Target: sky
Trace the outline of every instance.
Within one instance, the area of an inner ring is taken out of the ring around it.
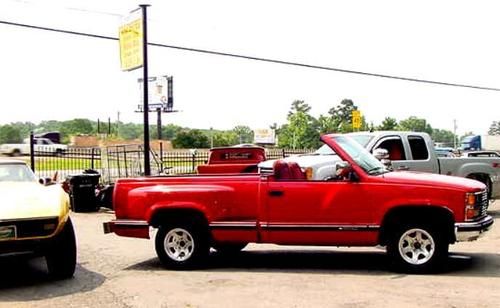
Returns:
[[[0,0],[0,20],[116,37],[123,18],[142,3],[152,4],[148,10],[149,42],[202,49],[373,73],[487,87],[500,88],[500,43],[498,32],[500,25],[498,1],[264,1],[220,1],[166,0],[162,1],[42,0]],[[303,100],[311,106],[311,115],[325,114],[343,99],[352,99],[368,122],[378,126],[386,116],[400,120],[415,116],[427,119],[433,128],[452,130],[456,119],[458,135],[469,131],[484,135],[493,121],[500,121],[500,92],[410,82],[245,60],[157,47],[149,47],[149,76],[174,76],[174,106],[181,112],[162,115],[163,122],[194,128],[230,129],[237,125],[246,125],[254,129],[267,128],[274,123],[284,124],[293,100]],[[142,76],[142,68],[127,73],[120,70],[118,41],[88,38],[0,24],[0,124],[21,121],[65,120],[83,118],[142,123],[143,114],[135,112],[142,97],[137,79]],[[151,113],[149,122],[156,123],[156,115]]]

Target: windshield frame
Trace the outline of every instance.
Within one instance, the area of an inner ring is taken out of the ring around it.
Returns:
[[[386,167],[367,150],[360,144],[350,136],[332,134],[334,135],[325,135],[321,137],[321,140],[343,159],[347,161],[352,165],[353,169],[359,168],[359,170],[368,175],[379,175],[385,173],[390,172]]]

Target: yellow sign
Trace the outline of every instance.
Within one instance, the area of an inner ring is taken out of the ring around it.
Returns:
[[[143,65],[142,36],[142,18],[139,18],[124,24],[119,28],[120,61],[121,63],[121,69],[124,71],[129,71],[140,67]]]
[[[361,127],[361,114],[359,110],[353,110],[352,113],[352,123],[353,129],[360,129]]]

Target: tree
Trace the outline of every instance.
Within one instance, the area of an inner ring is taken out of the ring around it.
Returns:
[[[23,136],[20,128],[10,124],[0,126],[0,144],[7,143],[21,143],[23,140]]]
[[[455,145],[454,140],[456,137],[451,131],[447,130],[437,129],[433,129],[432,134],[431,136],[434,142],[444,143],[448,146],[453,146]]]
[[[500,121],[493,121],[489,128],[488,133],[490,135],[500,135]]]
[[[352,120],[352,113],[354,110],[358,110],[358,108],[351,99],[343,99],[339,105],[333,107],[328,111],[329,117],[325,117],[321,116],[318,120],[320,123],[320,131],[323,133],[334,133],[338,132],[345,133],[353,131]],[[364,116],[361,116],[361,125],[360,130],[368,130],[369,128],[367,124]]]
[[[396,130],[398,124],[396,119],[391,117],[387,117],[382,121],[381,125],[377,127],[377,130],[382,130],[387,131]]]
[[[319,140],[318,123],[316,119],[309,114],[311,108],[305,101],[297,100],[292,103],[292,106],[287,118],[288,122],[280,128],[278,138],[279,142],[279,146],[295,149],[300,148],[316,148],[319,144]]]
[[[197,129],[189,129],[187,130],[183,130],[177,133],[176,137],[172,141],[173,146],[176,148],[209,148],[209,140],[208,136],[201,131]]]
[[[243,143],[252,143],[253,141],[253,131],[248,126],[238,125],[240,126],[235,126],[232,131],[236,134],[238,141],[238,143],[242,144]]]
[[[410,116],[409,118],[404,120],[400,121],[398,126],[397,128],[398,130],[407,131],[421,132],[425,132],[431,135],[433,130],[431,126],[427,123],[425,119],[418,118],[414,116]]]
[[[239,140],[239,136],[233,131],[219,131],[213,134],[213,146],[215,147],[228,146],[232,145],[237,144]]]

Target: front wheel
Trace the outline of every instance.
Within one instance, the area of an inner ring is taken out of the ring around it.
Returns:
[[[69,217],[63,229],[47,246],[45,256],[48,269],[49,275],[56,279],[64,279],[71,278],[74,274],[76,266],[76,260],[77,256],[76,247],[76,242],[74,230],[71,219]]]
[[[398,271],[413,273],[424,273],[437,270],[443,263],[448,254],[448,248],[449,244],[446,238],[443,236],[444,232],[440,232],[437,228],[424,224],[408,224],[398,229],[393,235],[388,243],[387,252],[391,259],[393,267]]]
[[[201,226],[191,223],[174,223],[165,225],[160,227],[156,236],[155,243],[156,252],[160,260],[165,267],[171,269],[190,269],[198,267],[205,261],[208,256],[209,251],[208,236],[206,230]]]

